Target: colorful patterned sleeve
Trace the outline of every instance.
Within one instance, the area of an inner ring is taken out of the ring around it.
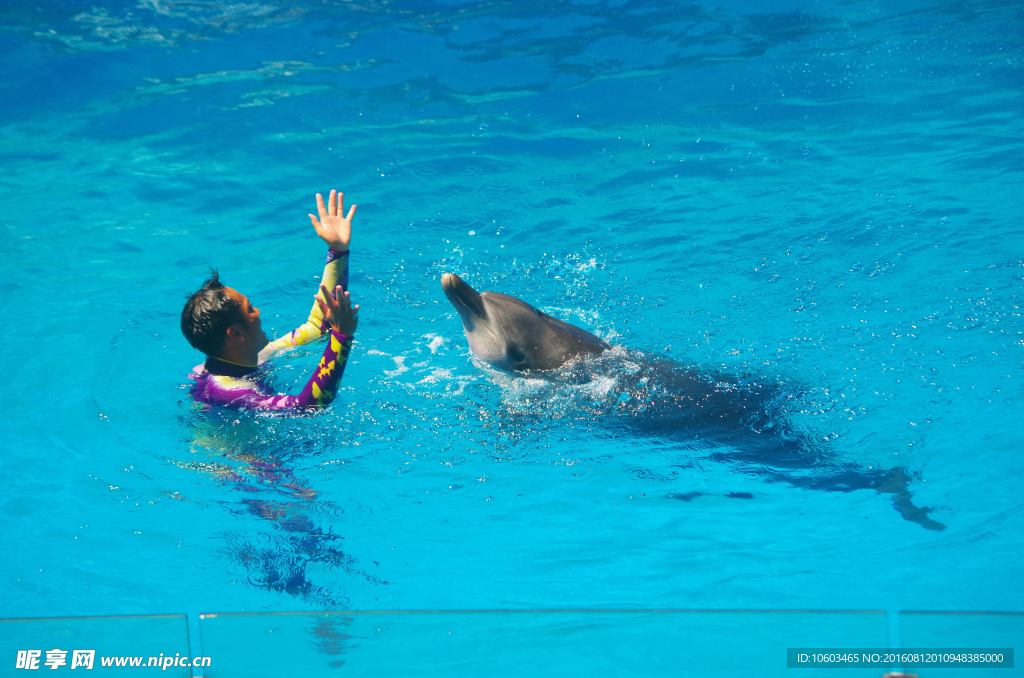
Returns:
[[[328,343],[323,355],[317,367],[301,393],[296,398],[295,407],[325,407],[333,401],[337,387],[343,374],[349,356],[353,341],[352,337],[330,330]]]
[[[203,372],[197,375],[192,397],[198,401],[211,405],[253,410],[280,411],[321,408],[332,402],[344,371],[354,338],[330,330],[325,351],[313,374],[300,394],[296,396],[272,396],[261,392],[256,383],[244,378]]]
[[[302,325],[294,330],[270,343],[260,353],[258,362],[263,362],[275,353],[283,349],[295,347],[318,340],[328,332],[328,326],[323,317],[318,304],[314,302],[307,321]],[[321,281],[328,289],[333,291],[337,285],[341,285],[344,290],[348,290],[349,251],[339,253],[332,250],[328,252],[327,261]]]

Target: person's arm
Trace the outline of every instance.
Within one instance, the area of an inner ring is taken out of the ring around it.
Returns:
[[[350,294],[337,285],[332,295],[326,286],[320,285],[321,295],[317,297],[317,304],[323,316],[329,324],[331,336],[322,358],[302,392],[296,398],[295,407],[301,408],[312,407],[324,407],[333,401],[338,384],[343,374],[351,348],[355,331],[357,327],[359,306],[351,304]]]
[[[263,362],[279,351],[287,348],[291,348],[316,341],[327,334],[329,325],[324,319],[318,304],[315,300],[307,321],[294,330],[268,344],[259,354],[259,362]],[[322,278],[322,282],[329,290],[339,286],[344,290],[348,290],[348,271],[349,251],[341,253],[330,249]]]
[[[353,337],[331,329],[329,342],[317,367],[301,393],[296,397],[292,406],[296,408],[325,407],[333,401],[339,383],[343,375],[353,342]]]
[[[343,194],[332,189],[326,206],[321,194],[316,195],[319,218],[309,214],[313,226],[319,236],[327,243],[329,250],[321,284],[330,290],[340,285],[344,290],[348,291],[349,251],[351,232],[351,223],[357,207],[353,205],[345,217],[340,216],[344,213]],[[328,325],[319,306],[319,302],[315,301],[306,322],[294,330],[270,343],[260,353],[259,359],[261,363],[278,351],[316,341],[327,333]]]

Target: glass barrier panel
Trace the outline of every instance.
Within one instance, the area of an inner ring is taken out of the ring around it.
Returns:
[[[938,650],[981,649],[1018,649],[1024,646],[1024,613],[904,611],[900,613],[901,644],[903,648],[918,648]],[[971,678],[1003,678],[1024,677],[1021,661],[1014,652],[1014,668],[986,668],[966,663],[954,670],[937,668],[932,670],[920,667],[905,669],[924,678],[928,675],[953,675]],[[936,655],[951,654],[935,652]]]
[[[816,672],[787,669],[787,648],[888,647],[888,624],[884,612],[718,611],[537,611],[270,613],[209,614],[200,616],[203,653],[213,658],[206,678],[277,678],[285,676],[345,676],[490,676],[535,678],[575,676],[709,676],[735,671],[739,675],[798,677]],[[844,668],[842,678],[881,678],[885,669]]]
[[[192,675],[190,668],[182,666],[182,659],[190,657],[187,621],[186,615],[161,615],[157,616],[139,616],[15,619],[0,620],[0,675],[64,675],[65,670],[70,676],[118,676],[124,678],[159,675],[168,678],[186,678]],[[45,674],[23,673],[22,671],[43,670]]]

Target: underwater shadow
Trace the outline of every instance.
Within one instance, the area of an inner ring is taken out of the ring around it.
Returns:
[[[350,601],[327,586],[310,580],[307,570],[312,566],[340,571],[376,584],[388,583],[358,568],[358,559],[342,550],[343,537],[316,520],[318,514],[344,512],[340,507],[319,499],[318,492],[297,476],[287,461],[302,444],[276,440],[263,419],[251,415],[242,420],[236,411],[225,417],[209,411],[192,417],[188,422],[192,452],[207,459],[175,462],[178,466],[198,471],[214,479],[218,485],[243,495],[240,500],[223,499],[218,502],[232,515],[256,518],[274,528],[253,538],[236,532],[221,533],[226,542],[225,551],[230,559],[244,567],[247,573],[245,581],[252,586],[293,596],[321,609],[336,609],[346,606]]]
[[[904,466],[885,468],[869,467],[843,459],[841,452],[828,440],[792,425],[789,415],[790,408],[802,396],[798,388],[779,380],[685,365],[653,355],[619,347],[598,355],[588,355],[554,370],[527,372],[525,378],[540,378],[548,382],[547,402],[571,403],[572,417],[586,420],[592,430],[615,436],[645,437],[702,454],[707,459],[769,482],[782,482],[798,488],[829,492],[871,490],[889,497],[900,517],[930,530],[943,530],[947,527],[929,516],[933,508],[916,506],[910,487],[919,477]],[[539,414],[511,411],[505,415],[526,424]]]

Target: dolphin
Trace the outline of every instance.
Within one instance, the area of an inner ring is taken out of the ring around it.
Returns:
[[[492,292],[478,292],[453,273],[443,273],[441,281],[444,292],[459,314],[471,349],[479,359],[499,369],[510,371],[553,370],[579,356],[601,353],[611,348],[610,344],[582,329],[546,314],[520,299],[508,295]]]
[[[782,403],[793,395],[770,380],[681,365],[673,361],[628,350],[609,351],[614,347],[591,333],[546,314],[518,298],[494,292],[478,292],[453,273],[443,273],[441,281],[444,292],[460,316],[471,349],[478,359],[500,370],[515,372],[543,371],[552,382],[579,383],[597,375],[613,373],[615,385],[587,410],[612,416],[642,434],[709,447],[708,458],[772,482],[785,482],[797,487],[846,492],[867,488],[890,496],[895,509],[907,520],[934,531],[946,527],[928,516],[931,508],[914,506],[909,486],[914,478],[905,467],[882,469],[840,461],[828,443],[818,441],[787,424]],[[678,496],[686,501],[701,493]]]

